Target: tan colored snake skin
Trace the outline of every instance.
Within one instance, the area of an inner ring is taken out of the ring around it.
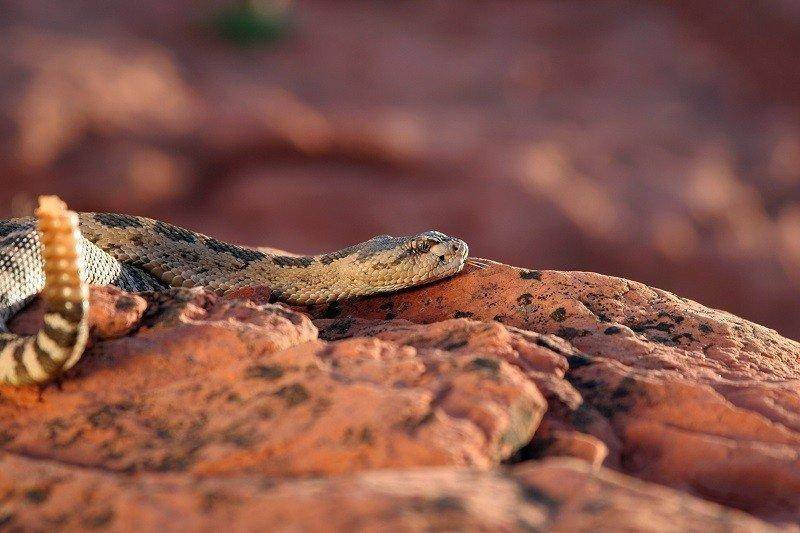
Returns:
[[[131,292],[164,290],[170,287],[205,287],[223,295],[246,286],[267,286],[276,300],[297,304],[311,304],[398,290],[426,283],[459,273],[467,260],[468,248],[465,242],[434,231],[406,237],[379,236],[362,243],[329,254],[296,257],[266,253],[253,248],[228,244],[207,236],[162,222],[131,215],[100,213],[72,213],[56,197],[42,197],[35,217],[0,221],[0,383],[15,385],[47,382],[75,364],[84,350],[88,335],[86,317],[88,305],[87,284],[113,284]],[[41,331],[28,338],[6,332],[6,321],[40,291],[47,309]]]

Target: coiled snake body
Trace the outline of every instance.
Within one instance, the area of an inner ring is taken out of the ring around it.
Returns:
[[[42,197],[35,217],[0,220],[0,383],[19,385],[48,382],[75,364],[83,353],[88,337],[88,284],[112,284],[131,292],[164,290],[169,287],[205,287],[223,295],[247,286],[268,286],[277,300],[298,304],[310,304],[397,290],[426,283],[452,275],[463,269],[469,248],[464,242],[435,231],[407,237],[379,236],[362,243],[329,254],[299,257],[271,254],[252,248],[225,243],[210,237],[162,222],[131,215],[95,213],[72,213],[57,197]],[[45,304],[44,322],[37,335],[25,336],[8,333],[5,323],[40,291]]]

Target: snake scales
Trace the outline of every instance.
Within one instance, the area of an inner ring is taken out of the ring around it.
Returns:
[[[467,261],[468,248],[465,242],[434,231],[407,237],[378,236],[359,244],[328,254],[301,257],[272,254],[255,249],[231,244],[163,222],[131,215],[102,213],[73,213],[57,197],[41,197],[35,217],[0,220],[0,383],[19,386],[34,383],[46,383],[74,365],[81,357],[88,338],[88,284],[112,284],[131,292],[164,290],[170,287],[205,287],[223,295],[247,286],[268,286],[276,299],[289,303],[310,304],[397,290],[426,283],[458,273]],[[40,291],[45,304],[43,323],[38,333],[29,337],[7,332],[6,321]]]

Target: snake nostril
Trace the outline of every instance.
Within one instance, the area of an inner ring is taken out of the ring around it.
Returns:
[[[438,256],[439,262],[445,262],[446,259],[444,255],[440,255]]]

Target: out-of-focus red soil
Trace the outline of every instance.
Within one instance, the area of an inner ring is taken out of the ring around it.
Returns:
[[[285,39],[263,48],[240,49],[210,33],[207,21],[224,2],[66,3],[8,0],[0,16],[0,216],[24,213],[37,193],[57,193],[78,209],[127,211],[162,218],[225,238],[305,252],[335,249],[379,233],[404,234],[434,228],[466,238],[475,254],[535,267],[597,271],[642,280],[750,318],[797,339],[800,334],[800,103],[797,93],[800,14],[792,2],[639,4],[562,2],[486,3],[479,9],[462,2],[396,3],[299,1],[293,4],[293,29]]]

